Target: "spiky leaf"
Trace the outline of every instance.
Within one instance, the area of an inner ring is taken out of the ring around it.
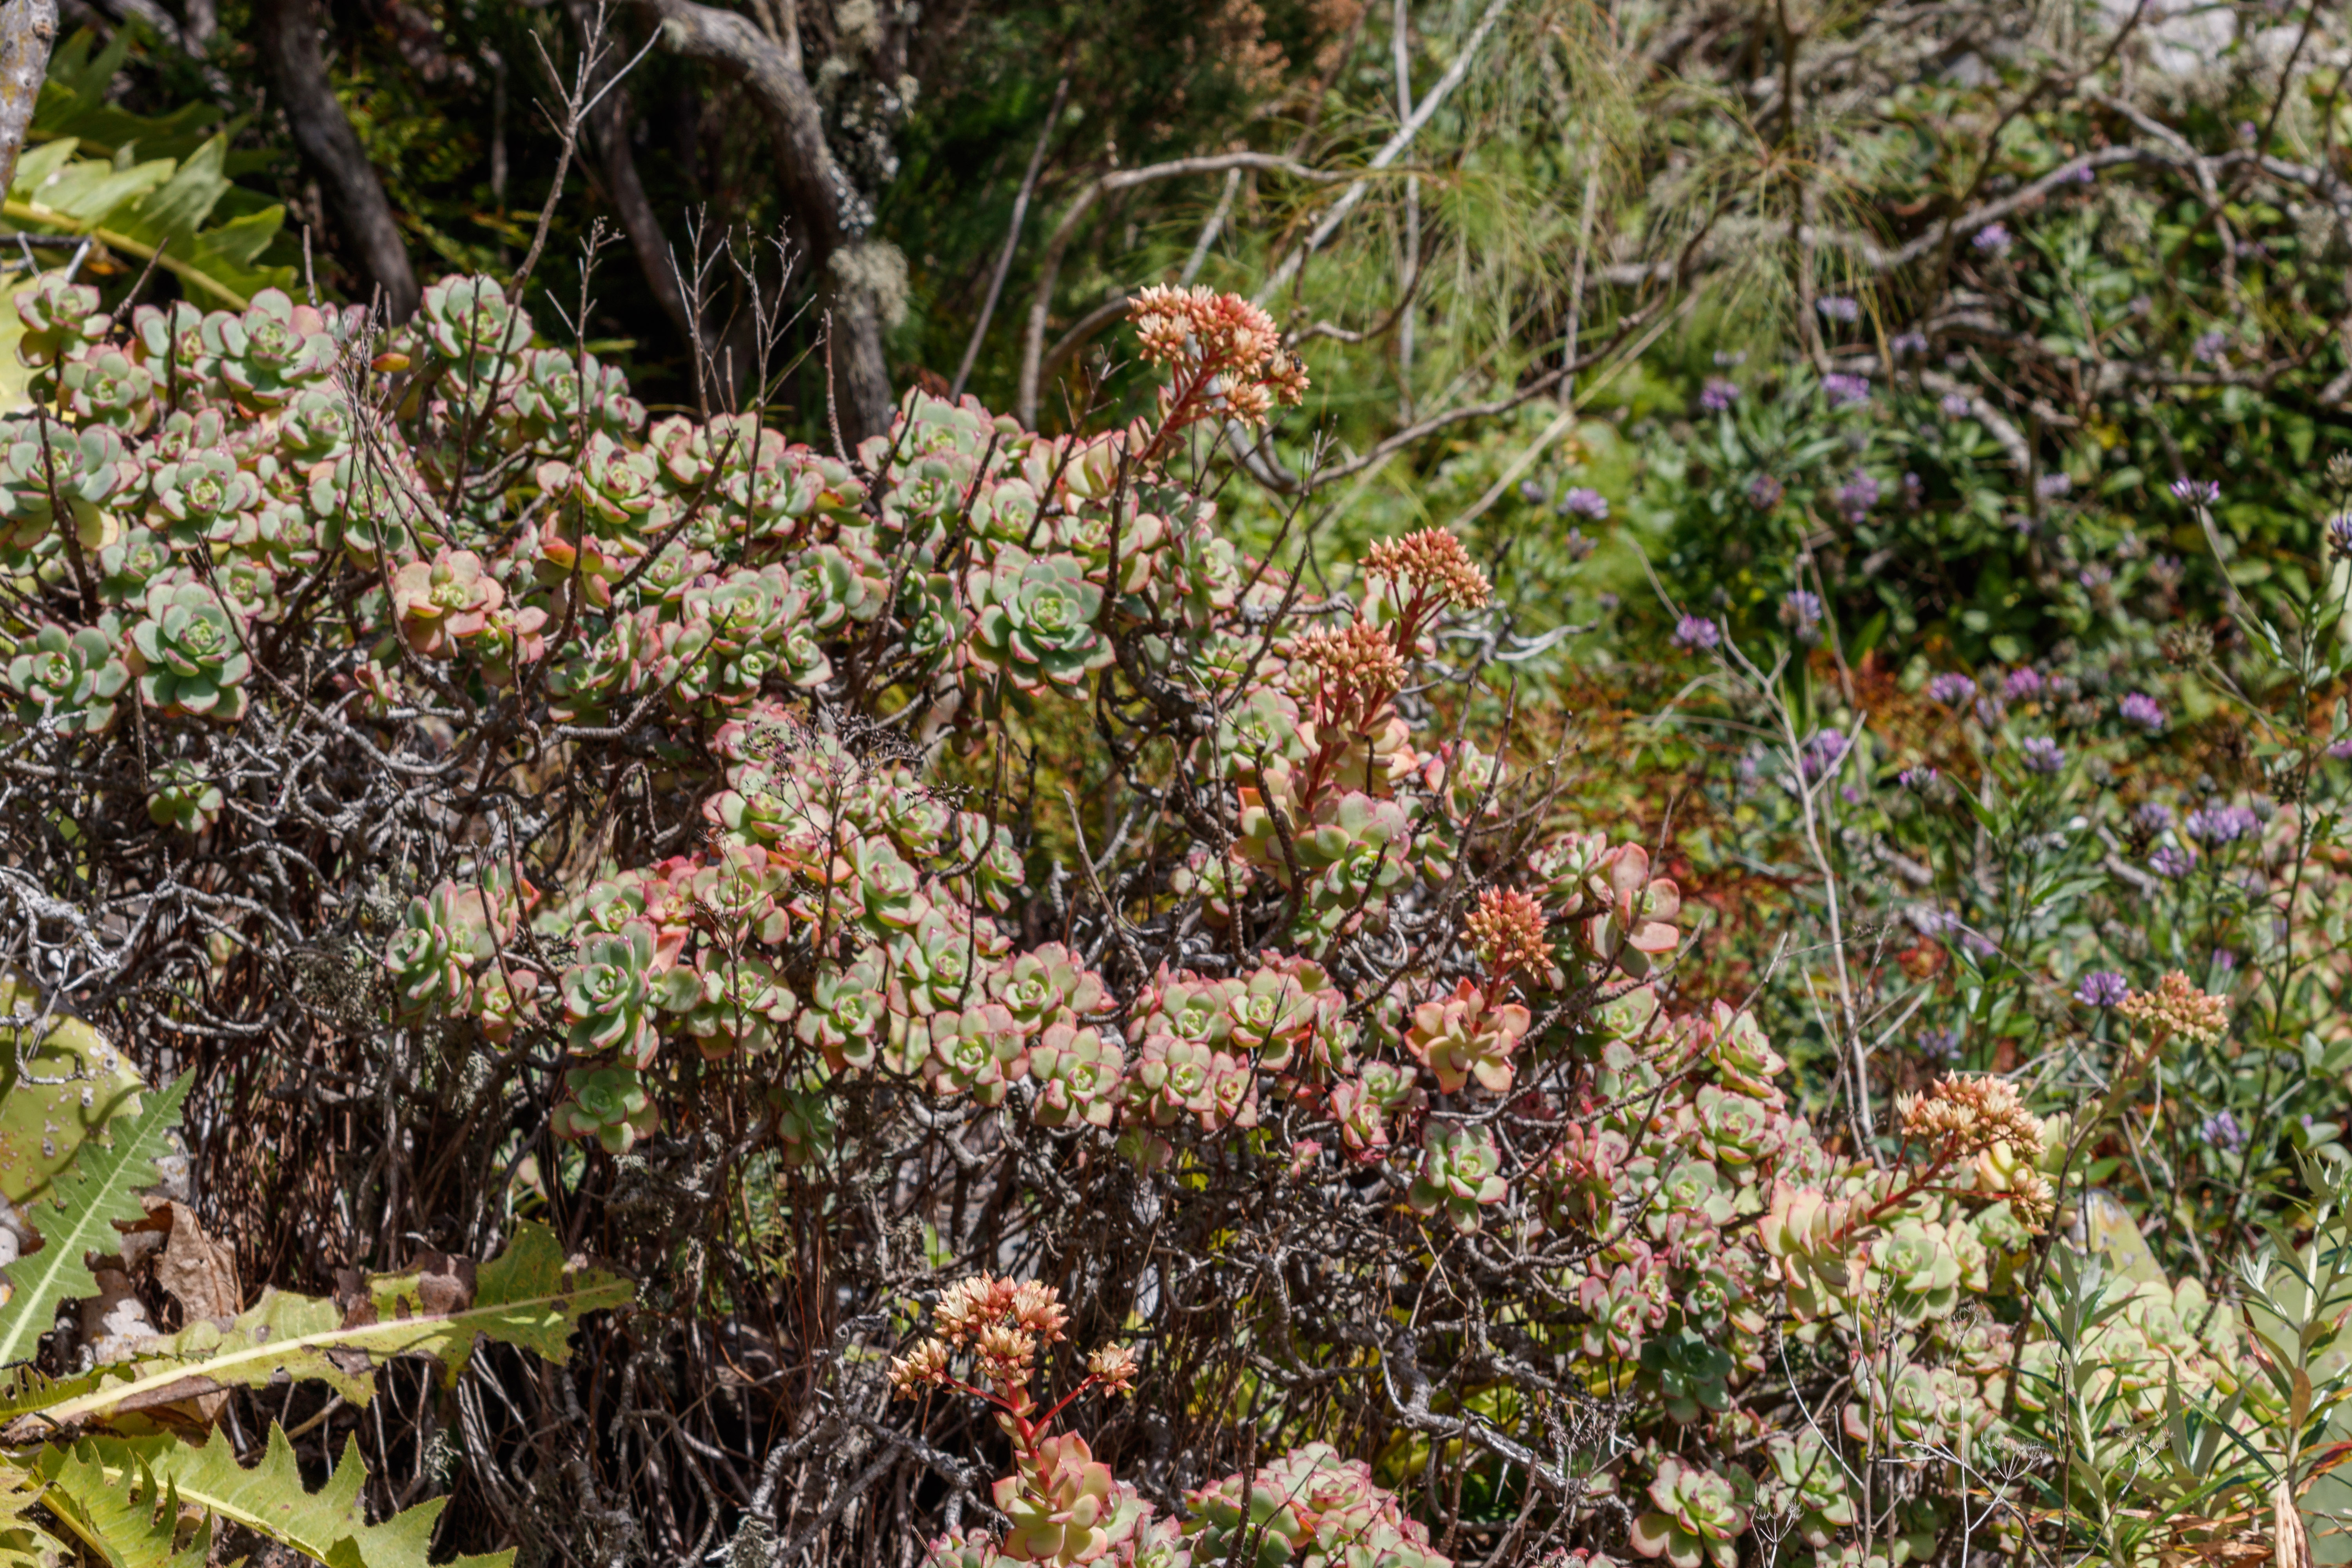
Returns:
[[[169,1436],[86,1439],[69,1450],[52,1448],[41,1459],[41,1474],[73,1507],[88,1510],[159,1486],[168,1488],[180,1504],[202,1509],[210,1518],[236,1521],[332,1568],[427,1568],[433,1529],[446,1500],[431,1500],[379,1524],[368,1524],[363,1496],[366,1472],[352,1439],[325,1486],[315,1493],[305,1489],[293,1448],[281,1428],[273,1424],[263,1459],[250,1469],[240,1466],[232,1445],[218,1436],[201,1445]],[[459,1559],[445,1568],[503,1568],[513,1560],[511,1552]]]
[[[168,1138],[192,1079],[185,1075],[167,1089],[147,1096],[138,1113],[111,1123],[106,1142],[84,1142],[76,1152],[71,1166],[57,1175],[47,1201],[32,1205],[26,1216],[42,1237],[41,1248],[10,1266],[5,1274],[13,1293],[0,1310],[0,1366],[30,1360],[42,1335],[51,1328],[61,1300],[97,1294],[98,1286],[85,1261],[89,1251],[112,1252],[120,1243],[113,1220],[138,1221],[146,1214],[135,1194],[157,1180],[156,1161],[174,1152]]]
[[[373,1373],[384,1362],[402,1355],[430,1355],[442,1362],[452,1383],[480,1338],[523,1347],[554,1362],[567,1358],[569,1334],[584,1313],[625,1305],[634,1294],[628,1280],[600,1269],[568,1267],[559,1239],[543,1226],[525,1223],[502,1256],[485,1265],[436,1257],[431,1268],[375,1280],[364,1299],[347,1306],[270,1289],[255,1308],[226,1324],[202,1321],[157,1343],[128,1373],[99,1387],[73,1394],[11,1425],[10,1439],[22,1440],[52,1425],[73,1427],[228,1388],[266,1384],[285,1377],[325,1382],[354,1404],[364,1404],[373,1393]]]
[[[96,1444],[85,1442],[68,1448],[61,1446],[44,1451],[39,1461],[40,1472],[51,1483],[40,1500],[63,1526],[112,1568],[201,1568],[209,1557],[212,1532],[208,1518],[184,1549],[178,1547],[182,1503],[173,1488],[134,1459],[110,1472]]]

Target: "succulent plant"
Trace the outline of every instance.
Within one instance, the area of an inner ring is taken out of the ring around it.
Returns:
[[[442,549],[431,561],[413,561],[400,566],[392,578],[393,609],[402,633],[411,649],[425,658],[454,658],[460,644],[482,634],[505,599],[504,589],[472,551]]]
[[[1509,1057],[1531,1023],[1528,1008],[1516,1003],[1495,1004],[1480,987],[1464,979],[1450,995],[1425,1001],[1415,1009],[1406,1043],[1409,1049],[1436,1074],[1443,1091],[1459,1091],[1472,1077],[1491,1092],[1508,1090],[1515,1076]]]
[[[48,723],[66,733],[97,734],[110,727],[118,713],[118,700],[131,682],[131,672],[122,656],[121,632],[116,617],[107,613],[95,626],[68,627],[48,622],[21,643],[4,670],[8,687],[19,695],[18,718],[23,724]]]
[[[1028,1041],[1005,1008],[994,1003],[982,1003],[961,1010],[934,1014],[929,1022],[931,1061],[929,1069],[934,1094],[968,1094],[983,1106],[1002,1103],[1013,1084],[1026,1079],[1030,1070]]]
[[[1118,1047],[1105,1041],[1099,1030],[1059,1021],[1047,1026],[1031,1044],[1030,1072],[1039,1088],[1032,1116],[1041,1126],[1060,1127],[1084,1123],[1103,1128],[1110,1127],[1118,1106],[1125,1058]]]
[[[84,551],[100,550],[117,536],[111,512],[100,510],[135,482],[142,469],[114,429],[101,426],[73,429],[51,419],[12,419],[0,427],[0,517],[6,524],[0,531],[0,546],[21,552],[52,545],[59,540],[58,505],[62,505]]]
[[[1707,1339],[1685,1330],[1647,1339],[1641,1347],[1639,1363],[1670,1419],[1687,1424],[1699,1422],[1706,1414],[1724,1411],[1728,1405],[1727,1381],[1737,1365],[1730,1355]]]
[[[642,922],[632,922],[617,933],[595,936],[582,945],[580,960],[562,973],[558,983],[569,1027],[569,1045],[573,1053],[583,1057],[622,1053],[641,1068],[652,1059],[659,1043],[656,1017],[661,1002],[655,965],[655,933]]]
[[[1664,1299],[1665,1278],[1662,1270],[1622,1263],[1589,1273],[1579,1286],[1579,1305],[1588,1319],[1582,1347],[1587,1357],[1630,1361],[1637,1357],[1649,1334],[1664,1322],[1668,1312]]]
[[[129,662],[145,703],[168,715],[206,716],[228,721],[243,715],[247,697],[242,686],[252,669],[243,625],[211,589],[197,583],[158,584],[150,588],[143,605],[143,617],[131,626]]]
[[[405,1020],[426,1020],[462,1014],[470,1006],[473,968],[495,957],[499,938],[492,918],[498,911],[480,889],[445,880],[428,895],[412,900],[404,912],[401,928],[387,945],[383,960],[395,993],[395,1015]]]
[[[200,834],[216,823],[226,800],[223,792],[194,763],[177,759],[156,767],[150,775],[147,811],[150,819],[159,826],[172,827],[190,836]]]
[[[1414,1211],[1427,1215],[1442,1214],[1458,1231],[1472,1232],[1480,1228],[1482,1207],[1502,1202],[1508,1194],[1508,1183],[1500,1173],[1501,1155],[1491,1132],[1486,1128],[1433,1121],[1423,1129],[1422,1162],[1406,1198]]]
[[[636,1141],[651,1136],[659,1127],[659,1111],[638,1069],[626,1066],[570,1068],[563,1075],[570,1098],[555,1108],[550,1125],[558,1138],[593,1140],[608,1153],[617,1156],[627,1152]]]
[[[1957,1305],[1964,1269],[1952,1238],[1943,1223],[1913,1215],[1901,1220],[1868,1245],[1868,1279],[1860,1294],[1872,1299],[1883,1293],[1888,1309],[1898,1321],[1908,1323],[1948,1315]]]
[[[1112,660],[1112,649],[1095,626],[1102,604],[1102,591],[1086,579],[1084,563],[1072,556],[1031,557],[1015,548],[1007,548],[991,569],[974,573],[968,587],[975,622],[968,657],[978,669],[1004,674],[1019,690],[1040,691],[1055,684],[1075,686]]]
[[[1747,1529],[1753,1486],[1746,1472],[1733,1468],[1728,1477],[1669,1458],[1663,1459],[1647,1492],[1654,1509],[1637,1517],[1628,1541],[1642,1556],[1664,1559],[1675,1568],[1697,1568],[1703,1559],[1720,1568],[1738,1568],[1737,1537]]]
[[[23,364],[36,369],[56,365],[83,345],[103,338],[111,331],[112,319],[100,310],[100,296],[95,287],[69,282],[62,273],[44,273],[15,294],[16,310],[24,330],[16,353]]]
[[[862,959],[843,968],[828,964],[819,970],[809,998],[794,1025],[796,1038],[820,1051],[835,1072],[849,1068],[868,1068],[874,1065],[886,1028],[887,1004],[882,990],[882,967],[877,961]]]
[[[219,375],[239,403],[255,409],[278,407],[325,382],[332,371],[335,344],[329,318],[312,306],[297,304],[281,289],[270,288],[256,293],[242,314],[217,312],[205,317],[200,330],[205,353],[215,362]]]
[[[1238,1561],[1266,1568],[1450,1568],[1449,1561],[1432,1549],[1424,1527],[1406,1514],[1398,1498],[1374,1483],[1370,1468],[1362,1461],[1344,1459],[1329,1444],[1317,1441],[1291,1451],[1250,1475],[1235,1475],[1185,1494],[1192,1518],[1184,1528],[1194,1564],[1219,1565]]]
[[[681,983],[689,1000],[684,1008],[665,997],[670,1011],[685,1011],[683,1027],[707,1058],[717,1059],[740,1052],[761,1055],[774,1047],[796,1009],[796,998],[768,963],[756,957],[712,957],[702,969],[676,968],[666,973],[665,980]]]
[[[155,378],[120,349],[99,347],[76,354],[62,366],[60,378],[69,409],[79,419],[132,435],[144,428],[154,417]]]
[[[249,542],[254,511],[262,500],[261,486],[254,475],[243,470],[232,452],[216,447],[193,452],[185,459],[160,464],[151,478],[151,489],[166,531],[175,543],[187,547],[204,542],[226,544]]]
[[[1040,1438],[1032,1450],[1020,1455],[1016,1472],[995,1482],[993,1497],[997,1508],[1011,1522],[1000,1547],[1004,1558],[1019,1562],[1069,1565],[1097,1562],[1116,1544],[1111,1526],[1124,1523],[1124,1535],[1133,1533],[1133,1511],[1119,1509],[1126,1493],[1107,1465],[1094,1459],[1087,1445],[1077,1435],[1066,1433]]]
[[[1773,1512],[1791,1516],[1796,1535],[1816,1550],[1830,1545],[1840,1531],[1854,1524],[1858,1512],[1847,1484],[1845,1464],[1814,1428],[1802,1426],[1792,1432],[1774,1434],[1766,1447],[1771,1468],[1758,1493],[1760,1504]]]
[[[431,351],[442,359],[472,396],[479,398],[500,388],[519,373],[518,357],[530,342],[533,329],[527,314],[508,300],[501,284],[486,278],[459,276],[446,279],[425,289],[415,328]]]

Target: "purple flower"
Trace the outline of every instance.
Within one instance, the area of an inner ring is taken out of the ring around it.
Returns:
[[[2144,803],[2134,811],[2133,819],[2137,826],[2151,833],[2164,831],[2173,824],[2174,813],[2169,806],[2160,802],[2149,801]]]
[[[2189,875],[2197,863],[2194,851],[2183,847],[2163,845],[2158,847],[2147,858],[2150,869],[2168,879],[2178,880]]]
[[[1924,482],[1916,471],[1907,471],[1903,475],[1902,483],[1905,503],[1907,509],[1916,510],[1921,505],[1924,493]]]
[[[2072,176],[2077,183],[2089,184],[2095,182],[2095,174],[2090,162],[2086,159],[2074,165],[2072,171]]]
[[[1837,491],[1837,500],[1841,510],[1850,523],[1857,523],[1864,520],[1879,499],[1881,488],[1877,480],[1867,474],[1857,472]]]
[[[1559,500],[1559,510],[1564,514],[1575,515],[1596,521],[1606,520],[1610,514],[1609,501],[1596,490],[1586,487],[1575,487],[1566,491]]]
[[[2247,1142],[2246,1135],[2231,1111],[2225,1109],[2214,1112],[2203,1119],[2199,1125],[2198,1131],[2200,1139],[2222,1153],[2236,1153],[2244,1149]]]
[[[2208,363],[2216,363],[2223,357],[2228,342],[2227,335],[2217,329],[2200,335],[2191,344],[2191,352],[2199,361]]]
[[[1675,629],[1669,638],[1672,645],[1685,651],[1696,652],[1713,649],[1721,644],[1721,630],[1712,619],[1686,614],[1680,617]]]
[[[1957,1054],[1960,1042],[1960,1032],[1957,1029],[1930,1027],[1921,1030],[1916,1037],[1916,1045],[1921,1056],[1930,1061],[1939,1063],[1949,1060]]]
[[[2006,714],[2006,705],[1998,694],[1988,693],[1979,697],[1975,703],[1975,711],[1979,723],[1989,731],[2000,724]]]
[[[2035,490],[2038,497],[2046,500],[2053,499],[2065,495],[2071,490],[2073,482],[2070,475],[2060,470],[2040,476],[2035,481]]]
[[[1930,700],[1947,706],[1957,706],[1976,695],[1978,686],[1972,678],[1954,671],[1935,675],[1927,683],[1927,690]]]
[[[1850,324],[1858,321],[1860,312],[1857,301],[1849,296],[1831,295],[1817,300],[1817,309],[1826,320]]]
[[[1769,510],[1778,505],[1784,493],[1784,487],[1780,481],[1768,474],[1759,474],[1749,483],[1748,498],[1752,505],[1759,510]]]
[[[1708,412],[1722,412],[1729,409],[1738,399],[1740,390],[1736,384],[1723,378],[1709,378],[1705,384],[1698,401],[1701,408]]]
[[[2125,976],[2118,973],[2110,971],[2093,971],[2083,976],[2074,994],[2076,1000],[2087,1005],[2103,1008],[2110,1008],[2119,1005],[2130,992]]]
[[[1549,491],[1547,487],[1538,481],[1529,479],[1521,481],[1518,491],[1522,499],[1529,504],[1540,505],[1549,500]]]
[[[1866,402],[1872,394],[1868,377],[1841,373],[1832,373],[1822,378],[1822,386],[1823,394],[1832,408],[1840,408]]]
[[[2219,482],[2181,478],[2175,480],[2170,487],[2171,492],[2176,498],[2189,504],[2210,506],[2218,501],[2220,491]]]
[[[2213,805],[2190,812],[2183,825],[2184,830],[2190,838],[2211,847],[2227,845],[2253,833],[2261,824],[2253,812],[2246,807],[2233,805]]]
[[[1846,754],[1851,744],[1841,730],[1831,726],[1807,739],[1801,750],[1801,769],[1807,783],[1818,780],[1832,772]]]
[[[2147,569],[2148,577],[2161,592],[2173,592],[2185,578],[2185,564],[2177,557],[2158,553],[2151,559]]]
[[[1973,247],[1979,251],[1994,255],[2005,253],[2011,244],[2012,237],[2004,225],[1996,221],[1979,230],[1972,238]]]
[[[2135,691],[2122,699],[2119,704],[2119,715],[2126,722],[2137,725],[2150,731],[2159,731],[2166,726],[2167,716],[2161,704],[2155,699],[2142,692]]]
[[[2330,521],[2327,530],[2328,541],[2333,553],[2339,557],[2352,557],[2352,512],[2338,515]]]
[[[1957,418],[1969,416],[1973,406],[1971,399],[1965,394],[1954,392],[1944,395],[1940,402],[1941,410],[1947,416]]]
[[[1931,764],[1920,763],[1905,768],[1898,774],[1898,784],[1906,790],[1922,791],[1933,785],[1937,781],[1938,770]]]
[[[2042,693],[2045,680],[2039,671],[2029,666],[2018,668],[2010,671],[2004,679],[2001,693],[2004,700],[2010,701],[2030,700]]]
[[[1597,547],[1597,542],[1583,535],[1580,531],[1572,528],[1562,542],[1562,547],[1571,562],[1580,562],[1590,556]]]
[[[1998,944],[1979,932],[1969,931],[1962,937],[1962,945],[1967,952],[1979,961],[1994,956],[1999,951]]]
[[[2077,573],[2077,582],[2087,592],[2097,595],[2111,587],[2114,576],[2113,570],[2102,563],[2093,563]]]
[[[2211,956],[2211,967],[2224,974],[2233,972],[2238,963],[2237,955],[2231,950],[2216,948]]]
[[[2024,741],[2022,748],[2024,764],[2029,772],[2044,776],[2055,775],[2063,769],[2065,759],[2063,749],[2053,740],[2047,737],[2033,737]]]
[[[1890,350],[1898,357],[1924,353],[1929,345],[1924,334],[1916,331],[1907,331],[1895,336],[1890,342]]]
[[[2347,736],[2331,742],[2326,749],[2326,754],[2333,760],[2352,760],[2352,736]]]
[[[1820,623],[1822,617],[1822,605],[1819,596],[1807,590],[1796,589],[1785,595],[1780,607],[1779,617],[1782,625],[1790,629],[1801,642],[1809,643],[1817,640]]]

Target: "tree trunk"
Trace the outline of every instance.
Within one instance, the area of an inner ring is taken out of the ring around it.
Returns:
[[[31,122],[58,30],[57,0],[8,0],[0,6],[0,195],[10,185]]]
[[[772,38],[742,16],[690,0],[644,0],[659,18],[666,44],[677,54],[719,64],[740,76],[769,116],[779,152],[782,185],[811,242],[813,269],[827,290],[834,384],[845,438],[853,446],[866,436],[887,433],[894,400],[883,342],[884,315],[898,306],[891,291],[903,286],[903,262],[887,247],[866,241],[870,215],[825,140],[818,99],[805,73],[791,4],[781,7],[788,26],[782,40]]]
[[[254,30],[264,63],[283,101],[298,148],[320,182],[340,226],[371,283],[383,292],[384,307],[394,322],[406,320],[417,308],[421,294],[402,234],[383,187],[331,89],[309,0],[256,0]]]

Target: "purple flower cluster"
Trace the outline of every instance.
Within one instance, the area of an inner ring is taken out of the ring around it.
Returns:
[[[1670,639],[1671,644],[1678,648],[1693,652],[1710,650],[1719,646],[1722,639],[1721,628],[1711,619],[1685,613],[1681,616]]]
[[[2328,540],[2332,553],[2340,558],[2352,557],[2352,513],[2342,513],[2332,519],[2327,527]]]
[[[1580,530],[1571,528],[1561,542],[1561,547],[1571,563],[1581,562],[1592,554],[1598,542],[1583,535]]]
[[[2160,832],[2171,827],[2175,816],[2170,806],[2161,802],[2149,801],[2142,804],[2133,812],[2133,822],[2139,827],[2150,833]]]
[[[2193,850],[2171,845],[2161,845],[2149,855],[2148,863],[2152,871],[2168,879],[2177,880],[2186,877],[2195,867],[2197,858]]]
[[[1972,239],[1972,245],[1979,251],[1992,255],[2004,254],[2012,244],[2012,236],[2003,224],[1996,221],[1977,231]]]
[[[1933,785],[1938,778],[1938,771],[1933,764],[1920,763],[1906,767],[1898,773],[1897,783],[1906,790],[1922,791]]]
[[[1971,413],[1973,405],[1971,399],[1965,394],[1955,392],[1944,395],[1940,401],[1940,408],[1947,416],[1956,418],[1967,416]]]
[[[2347,736],[2331,742],[2326,749],[2326,754],[2333,760],[2352,760],[2352,736]]]
[[[1778,505],[1785,492],[1785,488],[1780,480],[1768,474],[1759,474],[1753,479],[1748,487],[1748,498],[1752,505],[1760,510],[1769,510]]]
[[[2247,1142],[2246,1135],[2232,1113],[2225,1109],[2211,1113],[2200,1121],[2198,1131],[2201,1140],[2222,1153],[2235,1153],[2243,1150]]]
[[[2218,501],[2221,491],[2217,481],[2191,479],[2184,477],[2174,480],[2170,488],[2175,498],[2189,504],[2210,506]]]
[[[1957,706],[1974,697],[1978,690],[1976,681],[1968,675],[1955,672],[1944,672],[1930,678],[1926,689],[1931,700],[1948,706]]]
[[[1800,759],[1801,772],[1806,782],[1813,782],[1830,774],[1849,752],[1851,744],[1840,728],[1829,727],[1819,731],[1806,741],[1801,749]]]
[[[2162,731],[2167,722],[2167,715],[2161,704],[2155,699],[2143,692],[2134,691],[2122,699],[2119,704],[2119,715],[2125,721],[2151,731]]]
[[[1723,412],[1728,410],[1740,395],[1740,390],[1737,384],[1720,377],[1708,379],[1705,384],[1699,397],[1699,407],[1707,412]]]
[[[2211,805],[2191,812],[2182,825],[2189,837],[2210,847],[2225,846],[2255,832],[2261,821],[2250,808],[2234,805]]]
[[[1841,510],[1850,523],[1860,523],[1880,499],[1881,488],[1878,480],[1865,473],[1857,472],[1837,491],[1837,500]]]
[[[1960,1043],[1960,1032],[1956,1028],[1929,1027],[1922,1030],[1916,1037],[1916,1046],[1922,1057],[1930,1062],[1940,1063],[1948,1061],[1957,1055]]]
[[[1832,408],[1841,408],[1867,402],[1871,395],[1871,385],[1868,377],[1843,373],[1832,373],[1822,378],[1822,386],[1823,394]]]
[[[1850,324],[1859,321],[1860,310],[1857,300],[1850,297],[1842,295],[1830,295],[1817,300],[1817,309],[1825,320]]]
[[[1820,596],[1807,590],[1796,589],[1785,595],[1780,607],[1779,617],[1782,625],[1790,629],[1800,641],[1808,643],[1817,640],[1823,610]]]
[[[1929,343],[1924,334],[1916,331],[1906,331],[1895,336],[1890,342],[1889,348],[1897,358],[1926,353]]]
[[[2129,994],[2129,985],[2125,976],[2116,971],[2092,971],[2082,977],[2074,994],[2076,1000],[2087,1005],[2103,1008],[2111,1008],[2119,1005]]]
[[[2044,776],[2055,775],[2064,768],[2065,757],[2063,749],[2052,738],[2036,736],[2024,741],[2021,748],[2024,764],[2029,772]]]
[[[2071,476],[2062,470],[2041,475],[2035,481],[2035,493],[2042,500],[2055,499],[2068,494],[2074,486]]]
[[[1610,515],[1610,505],[1606,499],[1596,490],[1587,487],[1575,487],[1567,490],[1560,498],[1559,509],[1561,513],[1579,516],[1596,521],[1606,520]]]
[[[2044,687],[2044,679],[2039,671],[2029,666],[2011,669],[2003,680],[2000,696],[2007,701],[2030,700],[2041,695]]]

